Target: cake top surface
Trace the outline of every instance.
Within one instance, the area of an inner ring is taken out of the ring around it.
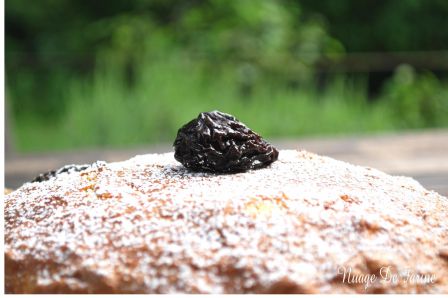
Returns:
[[[363,285],[341,283],[338,268],[345,266],[364,272],[375,272],[384,266],[424,274],[436,274],[437,282],[433,284],[397,284],[389,290],[400,292],[434,292],[447,291],[448,262],[444,253],[448,247],[448,199],[425,189],[412,178],[391,176],[374,169],[361,167],[303,151],[281,150],[278,161],[263,169],[230,175],[190,172],[174,160],[172,153],[137,156],[127,161],[112,163],[99,163],[81,172],[63,174],[42,183],[28,183],[5,197],[5,249],[7,257],[16,262],[32,262],[36,290],[57,287],[94,292],[101,289],[109,291],[171,293],[180,292],[215,293],[270,292],[285,286],[300,292],[359,292],[392,287],[380,283],[365,289]]]

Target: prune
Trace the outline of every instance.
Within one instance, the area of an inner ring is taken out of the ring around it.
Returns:
[[[174,143],[175,153],[175,159],[183,164],[185,167],[195,171],[204,171],[220,173],[228,173],[243,172],[252,169],[256,169],[264,167],[270,164],[278,159],[278,150],[268,143],[260,136],[234,117],[228,114],[217,111],[200,113],[197,118],[189,122],[179,129]]]
[[[41,182],[46,181],[60,174],[65,173],[69,173],[82,171],[90,167],[90,165],[68,165],[56,170],[54,170],[47,172],[41,174],[32,180],[31,182]]]

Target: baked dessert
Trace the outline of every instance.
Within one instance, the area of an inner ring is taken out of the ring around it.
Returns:
[[[63,173],[47,181],[26,184],[5,197],[5,284],[7,293],[448,293],[448,199],[424,188],[411,178],[391,176],[374,169],[361,167],[303,151],[282,150],[276,162],[263,169],[228,175],[190,172],[173,159],[173,153],[137,156],[127,161],[114,163],[98,163],[80,172]]]

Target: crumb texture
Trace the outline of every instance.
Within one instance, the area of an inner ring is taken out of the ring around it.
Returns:
[[[448,199],[424,188],[411,178],[391,176],[374,169],[356,166],[304,151],[282,150],[277,161],[264,169],[229,175],[221,175],[190,172],[173,159],[173,153],[137,156],[127,161],[115,163],[98,163],[82,172],[66,173],[40,183],[28,183],[6,196],[4,205],[5,229],[5,285],[7,293],[448,293]],[[348,283],[340,273],[342,268],[351,268],[351,277],[377,276],[377,280],[367,287],[362,283]],[[399,275],[398,282],[389,282],[379,277],[381,268],[390,266],[390,271]],[[434,281],[405,279],[408,272],[420,276],[435,275]]]

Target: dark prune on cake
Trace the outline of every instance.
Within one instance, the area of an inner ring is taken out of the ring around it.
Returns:
[[[43,173],[38,176],[31,181],[32,182],[41,182],[46,181],[60,174],[65,173],[79,172],[84,170],[90,167],[90,165],[68,165],[56,170],[54,170]]]
[[[197,171],[206,171],[218,173],[229,173],[242,172],[253,169],[258,169],[267,166],[278,159],[279,152],[276,148],[264,140],[261,136],[254,132],[234,117],[228,114],[217,111],[200,113],[197,118],[189,122],[179,129],[174,143],[175,155],[175,159],[183,164],[186,168]]]

